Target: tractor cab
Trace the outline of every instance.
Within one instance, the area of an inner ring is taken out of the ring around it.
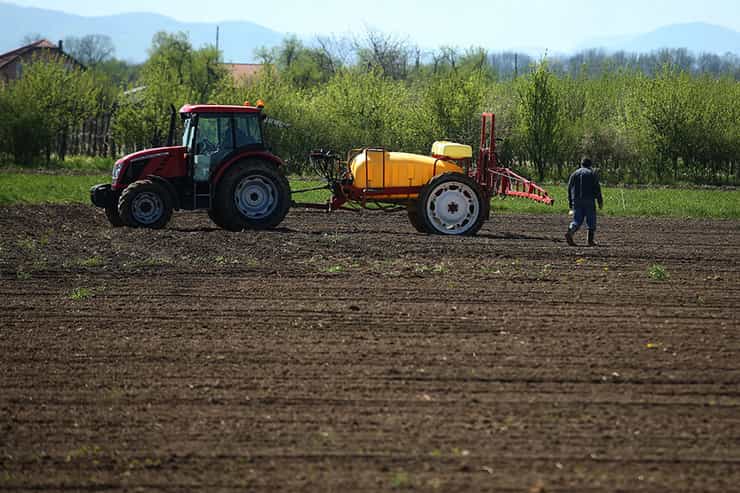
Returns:
[[[184,125],[182,144],[186,151],[188,171],[194,182],[207,183],[211,178],[213,173],[219,169],[220,165],[243,152],[258,151],[265,151],[262,122],[264,118],[261,108],[205,105],[184,106],[180,112]]]

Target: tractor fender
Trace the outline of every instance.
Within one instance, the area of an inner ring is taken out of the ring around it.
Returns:
[[[149,175],[145,178],[155,182],[161,184],[169,193],[172,199],[173,209],[178,210],[180,209],[180,198],[176,188],[169,180],[160,176],[153,175]]]
[[[251,159],[255,159],[272,163],[281,173],[285,174],[285,163],[278,157],[267,151],[258,151],[252,152],[242,153],[221,164],[213,175],[212,184],[214,188],[218,185],[225,173],[235,164],[243,161],[247,161]]]

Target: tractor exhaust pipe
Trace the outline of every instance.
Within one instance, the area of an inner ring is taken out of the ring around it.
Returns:
[[[176,120],[177,111],[174,105],[170,104],[170,120],[169,131],[167,141],[167,146],[171,148],[174,144],[174,139]]]

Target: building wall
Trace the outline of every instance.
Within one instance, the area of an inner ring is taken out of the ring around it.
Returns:
[[[20,60],[16,60],[3,67],[0,70],[0,78],[3,82],[7,82],[19,79],[22,75],[22,63],[19,64]]]

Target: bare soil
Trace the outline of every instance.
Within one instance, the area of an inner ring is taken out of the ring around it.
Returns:
[[[179,213],[164,231],[111,229],[101,212],[86,206],[21,206],[0,209],[0,491],[381,491],[385,490],[555,492],[608,491],[655,492],[740,491],[740,224],[735,221],[600,218],[599,248],[567,248],[563,236],[567,218],[547,215],[495,215],[476,238],[433,237],[415,233],[404,214],[291,212],[278,231],[231,233],[214,228],[205,214]]]

